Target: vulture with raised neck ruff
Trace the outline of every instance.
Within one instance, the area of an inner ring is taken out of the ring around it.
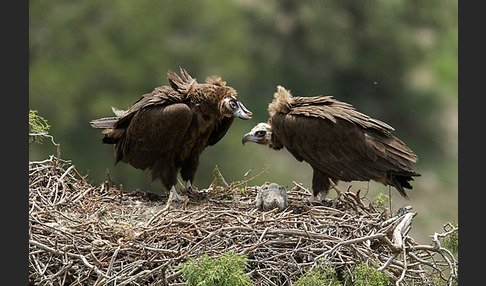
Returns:
[[[335,184],[339,181],[367,181],[372,180],[395,187],[402,196],[408,199],[405,189],[413,189],[409,182],[413,180],[412,176],[421,176],[413,170],[412,162],[417,162],[417,155],[399,139],[391,134],[394,129],[386,123],[372,118],[355,110],[352,105],[336,100],[332,96],[294,97],[285,88],[278,86],[274,99],[268,106],[270,117],[267,123],[260,123],[242,138],[242,143],[251,142],[267,145],[272,148],[278,150],[284,147],[299,161],[304,161],[310,164],[313,170],[312,188],[313,192],[311,200],[316,199],[319,193],[323,201],[330,187],[330,178]]]
[[[168,75],[169,86],[161,86],[156,88],[150,93],[144,95],[125,111],[112,108],[116,116],[98,119],[90,122],[93,127],[104,129],[102,143],[114,144],[116,163],[120,161],[127,163],[138,169],[151,169],[152,180],[160,179],[165,187],[173,193],[173,199],[180,201],[184,199],[177,193],[175,187],[178,171],[186,184],[186,188],[192,191],[192,185],[199,162],[199,156],[207,146],[211,146],[219,142],[229,129],[235,117],[246,120],[251,118],[252,113],[237,99],[237,92],[218,77],[208,77],[205,83],[201,84],[191,77],[184,69],[180,68],[180,76],[169,70]]]

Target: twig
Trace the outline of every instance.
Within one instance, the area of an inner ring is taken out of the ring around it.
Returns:
[[[268,170],[270,166],[269,164],[266,164],[265,167],[264,167],[261,169],[260,170],[257,174],[250,178],[249,179],[245,179],[245,182],[247,182],[251,181],[256,178],[263,174],[264,173],[268,173]],[[250,169],[247,173],[248,173],[252,170]]]
[[[307,194],[312,195],[312,192],[311,192],[301,184],[294,181],[292,181],[293,183],[297,188],[296,190],[295,188],[290,191],[297,191],[301,189],[305,191]]]
[[[109,182],[112,184],[112,187],[115,187],[116,184],[115,183],[112,179],[108,168],[107,167],[106,171]]]
[[[93,187],[90,187],[88,188],[82,193],[73,200],[72,203],[75,203],[82,198],[88,193],[94,189]]]
[[[337,199],[338,199],[342,196],[343,192],[339,190],[339,189],[335,183],[334,183],[332,179],[329,178],[328,180],[330,184],[331,188],[335,190],[337,194]]]
[[[108,268],[106,272],[106,276],[109,277],[111,276],[112,268],[119,251],[120,251],[121,247],[122,246],[118,246],[115,250],[110,260]]]
[[[392,242],[396,247],[398,249],[402,249],[403,247],[403,235],[405,234],[405,230],[411,225],[412,218],[417,214],[415,213],[408,213],[403,216],[403,217],[401,221],[395,228],[393,232],[392,238]]]
[[[215,165],[215,169],[217,173],[218,178],[220,179],[222,184],[224,188],[229,188],[229,185],[224,178],[221,173],[217,165]]]
[[[251,172],[253,168],[250,168],[244,175],[244,180],[245,190],[248,186],[247,185],[248,181],[247,180],[248,176]]]
[[[353,239],[348,240],[339,242],[333,247],[329,250],[321,254],[315,258],[316,263],[318,259],[327,257],[328,255],[332,253],[338,248],[345,245],[348,245],[361,242],[368,240],[374,239],[381,238],[385,236],[385,234],[381,233],[377,233],[369,236],[361,237],[360,237]]]
[[[377,268],[378,271],[381,271],[388,267],[393,260],[398,256],[399,252],[394,252],[388,259],[381,267]]]
[[[173,192],[170,192],[168,200],[165,207],[163,209],[158,212],[147,221],[145,225],[146,228],[158,217],[162,214],[169,210],[171,203],[173,199]]]
[[[36,241],[30,240],[29,239],[29,244],[36,246],[42,249],[52,253],[56,255],[63,255],[76,258],[81,260],[85,266],[94,271],[99,275],[103,276],[104,277],[108,277],[94,265],[90,264],[84,256],[77,254],[75,254],[58,250],[54,249]]]
[[[397,281],[396,279],[395,285],[399,286],[401,281],[405,278],[405,275],[407,271],[407,260],[406,249],[404,245],[404,242],[405,238],[403,238],[400,245],[402,246],[402,248],[403,254],[402,252],[403,260],[403,270],[401,274],[401,275]]]

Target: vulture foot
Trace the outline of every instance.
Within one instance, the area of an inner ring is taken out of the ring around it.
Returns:
[[[197,188],[193,187],[190,181],[188,181],[186,185],[185,191],[188,196],[197,200],[200,199],[202,199],[206,197],[206,193],[198,191]]]
[[[324,205],[323,201],[317,200],[319,199],[314,198],[310,197],[312,198],[304,198],[302,201],[302,202],[307,203],[309,203],[313,205],[322,205],[320,206]]]
[[[178,194],[178,193],[175,188],[175,186],[172,186],[171,189],[172,197],[172,201],[180,202],[181,203],[185,202],[185,197],[182,196]]]
[[[324,206],[329,206],[330,204],[330,203],[327,198],[322,199],[317,196],[311,195],[311,197],[302,199],[302,202],[307,203],[309,203],[313,205]]]

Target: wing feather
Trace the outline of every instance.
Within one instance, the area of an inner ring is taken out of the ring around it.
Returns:
[[[385,133],[389,133],[395,129],[387,124],[379,120],[371,118],[365,114],[359,112],[350,104],[336,100],[330,96],[325,96],[319,97],[293,97],[294,102],[291,106],[289,114],[309,116],[326,119],[336,124],[336,119],[342,119],[365,128],[370,128],[377,129]]]
[[[224,117],[224,118],[220,120],[214,130],[212,131],[207,143],[207,146],[212,146],[214,145],[222,139],[232,124],[234,119],[234,117]]]
[[[191,109],[185,104],[179,103],[166,106],[152,106],[141,109],[134,115],[128,127],[116,147],[116,161],[121,161],[129,163],[138,168],[146,168],[152,165],[156,157],[154,154],[167,153],[178,153],[184,144],[184,135],[188,128],[193,118]]]
[[[120,117],[118,121],[113,124],[113,128],[127,128],[135,114],[142,109],[152,106],[165,106],[178,103],[185,103],[187,99],[186,99],[184,95],[175,90],[168,86],[162,86],[155,88],[152,92],[145,94],[138,99],[128,110],[124,112],[124,116]]]
[[[372,129],[363,128],[361,124],[355,124],[340,115],[333,116],[334,122],[323,116],[314,116],[303,113],[294,113],[292,108],[289,114],[275,114],[271,119],[273,133],[292,154],[298,159],[302,159],[333,178],[346,181],[357,180],[365,180],[386,177],[388,171],[402,172],[407,171],[414,172],[408,159],[412,158],[408,154],[413,152],[400,141],[387,132],[383,132],[382,128]]]
[[[197,83],[195,79],[190,76],[186,70],[181,67],[180,68],[180,76],[178,75],[174,72],[170,70],[168,72],[168,80],[173,89],[182,93],[187,94],[194,86]]]

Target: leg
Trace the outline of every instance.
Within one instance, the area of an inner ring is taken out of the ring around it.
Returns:
[[[330,187],[329,178],[326,174],[315,168],[313,168],[313,175],[312,184],[313,194],[310,199],[317,199],[317,197],[320,193],[320,197],[318,200],[322,202],[323,201],[324,201],[328,193],[328,191]]]
[[[196,171],[198,167],[199,162],[199,158],[197,156],[196,158],[183,162],[180,173],[183,180],[187,182],[192,188],[192,182],[194,182],[194,179]]]
[[[186,188],[187,193],[193,197],[197,198],[201,197],[202,193],[198,192],[192,184],[194,180],[195,175],[198,165],[199,161],[198,157],[194,159],[190,160],[183,163],[181,170],[181,176],[184,181],[186,181]]]
[[[173,161],[167,158],[163,158],[166,160],[161,160],[157,161],[152,168],[152,180],[160,179],[165,187],[171,192],[173,197],[172,200],[179,202],[184,202],[185,198],[178,194],[175,187],[177,180],[177,169]]]

